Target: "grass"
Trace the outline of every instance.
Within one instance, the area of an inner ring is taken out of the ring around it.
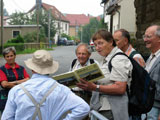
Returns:
[[[23,51],[18,51],[17,49],[16,54],[16,55],[21,54],[28,54],[33,53],[37,50],[40,50],[38,49],[33,48],[31,49],[26,49]],[[53,48],[57,46],[58,45],[53,45],[52,48],[40,48],[42,49],[49,50],[47,51],[53,50],[55,49]],[[2,57],[2,54],[0,54],[0,57]]]
[[[26,49],[23,51],[16,51],[16,54],[28,54],[33,53],[37,50],[39,49]],[[55,50],[52,48],[45,48],[45,50]]]

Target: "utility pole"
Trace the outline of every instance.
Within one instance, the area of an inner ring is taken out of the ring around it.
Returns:
[[[50,42],[50,31],[51,19],[51,14],[52,8],[50,8],[48,12],[48,41],[49,47],[51,43]]]
[[[37,43],[40,43],[39,38],[39,15],[40,5],[40,1],[38,0],[36,0],[36,8],[37,20]],[[39,47],[40,47],[40,46],[39,45]]]
[[[83,30],[82,26],[80,26],[81,28],[81,43],[83,43]]]
[[[3,51],[3,0],[1,0],[1,51]]]
[[[58,41],[61,37],[61,13],[58,14],[60,14],[59,17],[59,23],[58,24],[59,32]]]

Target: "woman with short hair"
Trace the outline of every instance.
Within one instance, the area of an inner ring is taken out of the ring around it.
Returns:
[[[16,85],[21,83],[24,82],[29,79],[29,74],[28,74],[23,66],[19,65],[15,62],[16,55],[16,51],[14,47],[9,47],[4,49],[2,54],[3,54],[4,59],[6,60],[6,64],[5,65],[0,67],[0,83],[2,88],[1,93],[4,94],[5,97],[9,96],[8,95],[9,90]],[[0,105],[0,109],[2,112],[5,106],[6,99],[2,100],[1,101]]]

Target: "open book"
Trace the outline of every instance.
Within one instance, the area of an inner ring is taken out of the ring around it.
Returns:
[[[95,63],[93,64],[92,64],[88,66],[83,67],[74,71],[68,72],[54,76],[53,75],[53,79],[57,80],[58,82],[67,86],[71,88],[75,87],[77,82],[80,82],[80,78],[81,78],[88,81],[93,82],[98,80],[104,78],[104,76],[98,65]]]

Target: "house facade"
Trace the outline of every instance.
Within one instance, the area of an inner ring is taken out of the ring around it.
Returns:
[[[10,39],[17,37],[18,34],[19,36],[19,34],[23,36],[24,35],[28,33],[31,33],[37,31],[37,25],[4,25],[3,32],[4,30],[3,35],[3,43],[5,43]],[[1,28],[0,31],[1,33]],[[0,36],[1,38],[1,34]]]
[[[46,13],[45,12],[45,11],[49,13],[50,11],[50,13],[54,18],[54,23],[57,30],[57,33],[56,33],[54,38],[55,42],[54,40],[55,44],[56,44],[58,40],[58,38],[60,38],[62,33],[64,33],[68,35],[69,35],[69,22],[66,18],[56,7],[45,3],[41,3],[40,6],[42,14]],[[34,13],[35,13],[36,9],[36,5],[26,14],[31,15]],[[51,25],[50,27],[52,27]]]
[[[79,29],[83,26],[89,23],[90,19],[90,18],[89,14],[87,17],[85,14],[65,14],[65,16],[69,21],[70,22],[69,27],[70,25],[69,30],[69,35],[72,36],[77,36],[78,34]]]
[[[106,24],[107,22],[108,26],[108,30],[112,33],[114,33],[115,30],[122,28],[127,30],[132,34],[130,35],[135,35],[137,27],[136,29],[136,15],[134,3],[134,0],[102,0],[101,4],[104,4],[104,20]]]
[[[89,15],[81,14],[65,14],[65,16],[69,21],[70,22],[69,27],[69,35],[71,36],[75,36],[75,38],[78,34],[79,29],[81,32],[81,27],[87,24],[89,24],[91,18],[93,18],[93,16],[92,16],[88,14]],[[101,19],[100,16],[95,17],[98,19],[96,20],[100,20]]]

